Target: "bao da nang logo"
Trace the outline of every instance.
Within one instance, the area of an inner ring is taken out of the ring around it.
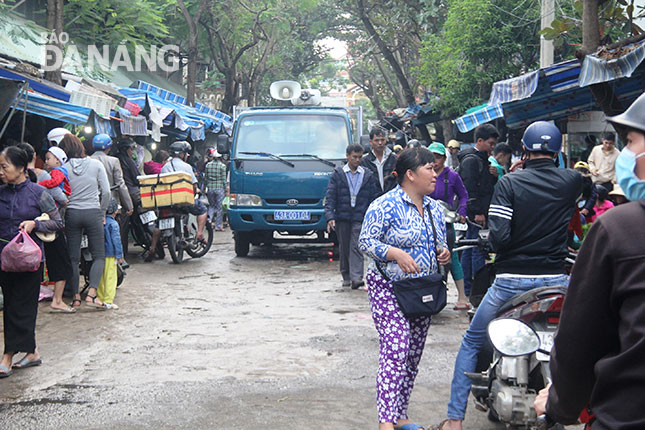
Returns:
[[[76,44],[70,41],[68,34],[63,32],[58,35],[52,32],[40,34],[48,45],[43,45],[41,63],[45,71],[54,71],[66,66],[78,66],[83,65],[90,70],[114,71],[120,68],[130,71],[156,71],[173,72],[178,70],[180,66],[179,53],[179,47],[175,45],[164,45],[160,47],[153,45],[146,47],[137,45],[132,53],[123,42],[116,48],[105,45],[100,47],[96,45],[88,45],[83,56]]]

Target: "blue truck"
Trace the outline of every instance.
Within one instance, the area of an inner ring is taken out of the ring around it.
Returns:
[[[334,168],[344,164],[346,147],[354,141],[350,113],[345,108],[313,107],[258,107],[243,111],[235,121],[231,137],[221,136],[218,142],[218,152],[230,154],[230,197],[229,222],[234,236],[236,256],[247,256],[251,244],[256,245],[287,241],[309,241],[328,242],[332,239],[326,232],[326,221],[324,215],[324,200],[329,179]]]

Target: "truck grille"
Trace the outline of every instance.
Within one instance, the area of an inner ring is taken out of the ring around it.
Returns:
[[[272,205],[287,205],[287,201],[293,199],[291,198],[285,198],[281,199],[265,199],[266,203]],[[298,205],[314,205],[319,203],[321,199],[308,199],[305,198],[301,199],[295,199],[298,200]]]

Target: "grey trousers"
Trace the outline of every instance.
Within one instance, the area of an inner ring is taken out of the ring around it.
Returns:
[[[363,279],[364,263],[364,257],[358,246],[358,241],[361,229],[362,222],[336,221],[336,229],[339,245],[340,271],[344,281],[359,281]]]
[[[105,243],[103,219],[104,217],[102,209],[67,209],[65,224],[69,248],[68,249],[73,271],[72,277],[69,282],[72,292],[76,295],[79,291],[79,265],[81,253],[81,238],[84,229],[88,237],[88,245],[93,258],[89,276],[91,288],[98,288],[103,273],[105,262]]]

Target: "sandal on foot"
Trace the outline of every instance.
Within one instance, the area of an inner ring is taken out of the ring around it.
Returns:
[[[98,296],[90,296],[89,294],[85,297],[91,299],[91,301],[89,301],[85,300],[85,304],[91,307],[93,307],[99,309],[106,309],[105,304],[101,303],[96,303],[97,297]]]
[[[425,428],[419,425],[415,424],[408,424],[398,427],[394,427],[395,430],[425,430]]]
[[[82,303],[81,299],[74,299],[73,298],[72,303],[70,306],[75,309],[80,307]]]
[[[14,364],[13,363],[12,369],[22,369],[30,367],[40,366],[42,364],[42,360],[40,359],[35,360],[31,361],[26,357],[23,357],[22,359]]]
[[[443,430],[443,425],[449,421],[449,419],[445,419],[442,421],[437,425],[432,427],[431,430]]]
[[[470,308],[470,304],[466,303],[457,303],[453,308],[453,310],[469,310]]]
[[[11,370],[4,365],[0,364],[0,378],[5,378],[11,376],[12,372]]]
[[[77,312],[77,309],[71,306],[67,306],[64,308],[54,308],[50,307],[49,313],[58,313],[69,314]],[[77,301],[80,302],[80,300]]]

